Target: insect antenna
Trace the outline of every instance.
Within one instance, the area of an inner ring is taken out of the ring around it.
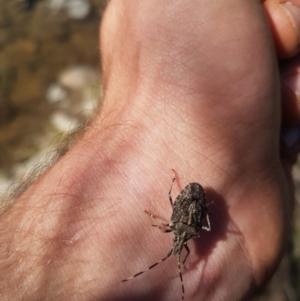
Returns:
[[[185,291],[184,289],[184,285],[181,269],[180,254],[178,254],[177,258],[178,270],[181,282],[182,290],[182,300],[184,300],[184,295]]]
[[[129,278],[122,280],[122,282],[125,282],[130,280],[148,271],[153,268],[159,264],[164,261],[171,256],[171,255],[173,251],[173,247],[168,254],[167,255],[167,256],[157,262],[149,267],[149,268],[134,275],[129,277]],[[180,274],[181,276],[181,273]]]

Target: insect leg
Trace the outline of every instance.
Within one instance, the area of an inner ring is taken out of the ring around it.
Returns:
[[[184,293],[185,293],[184,289],[183,276],[182,278],[181,268],[180,257],[180,253],[177,257],[178,269],[181,282],[182,288],[182,300],[184,300]]]
[[[129,278],[122,280],[122,282],[125,282],[130,280],[148,271],[159,264],[164,261],[169,257],[170,257],[173,251],[173,247],[168,254],[167,255],[167,256],[157,262],[149,267],[149,268],[134,275],[129,277]]]
[[[152,225],[153,227],[157,227],[158,228],[164,233],[169,233],[174,231],[171,229],[164,229],[160,226],[153,224]]]
[[[160,219],[159,218],[153,214],[149,212],[146,210],[143,211],[152,218],[156,220]],[[160,223],[163,225],[167,227],[168,225],[169,227],[169,223]]]
[[[159,222],[160,224],[161,225],[153,224],[152,225],[153,227],[157,227],[158,228],[163,232],[166,233],[174,231],[170,229],[165,229],[163,228],[169,227],[169,223],[163,223]],[[143,211],[150,216],[152,218],[156,220],[159,219],[156,216],[145,210]]]
[[[211,230],[211,226],[209,216],[207,212],[206,214],[206,218],[208,227],[204,226],[202,226],[202,230],[203,229],[207,231],[210,231]]]
[[[187,256],[186,254],[184,261],[183,259],[183,265],[186,270],[185,264],[186,260],[190,253],[190,249],[188,247],[186,242],[184,245],[184,246],[187,252]]]
[[[173,209],[173,202],[171,194],[172,188],[174,183],[176,179],[176,174],[174,169],[172,169],[173,175],[173,177],[170,189],[168,195],[170,203]]]

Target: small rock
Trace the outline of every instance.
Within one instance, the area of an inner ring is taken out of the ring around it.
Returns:
[[[46,2],[48,7],[56,13],[61,10],[64,6],[65,2],[65,0],[47,0],[47,2]]]
[[[60,84],[71,90],[80,90],[89,85],[97,83],[98,79],[98,76],[95,70],[90,67],[86,66],[74,66],[67,69],[61,73],[58,80]]]
[[[78,20],[82,20],[86,18],[87,18],[91,11],[91,4],[86,0],[70,0],[66,2],[65,7],[67,11],[69,18]]]
[[[52,124],[58,131],[63,132],[67,132],[72,130],[79,126],[79,123],[77,119],[75,118],[71,118],[65,114],[61,112],[57,112],[52,114],[50,119]]]
[[[98,106],[99,93],[96,93],[94,90],[90,89],[86,89],[83,94],[83,97],[81,105],[81,112],[84,116],[89,117],[93,115],[95,113],[96,109]]]
[[[52,83],[48,88],[46,94],[46,98],[48,102],[52,104],[55,103],[62,101],[68,96],[68,92],[64,87],[57,83]]]
[[[12,180],[9,179],[1,175],[0,176],[0,197],[2,197],[2,196],[12,183]]]

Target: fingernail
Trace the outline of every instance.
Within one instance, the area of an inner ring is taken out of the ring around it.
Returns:
[[[286,12],[296,31],[298,36],[298,42],[300,42],[300,0],[280,0],[280,3]]]

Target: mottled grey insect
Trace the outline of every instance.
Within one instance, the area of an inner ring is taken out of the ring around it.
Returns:
[[[182,263],[184,267],[187,258],[190,253],[187,243],[188,240],[195,237],[200,237],[199,230],[203,229],[207,231],[211,230],[210,222],[207,208],[205,192],[202,186],[198,183],[191,183],[186,186],[177,197],[174,203],[173,202],[171,194],[173,184],[176,178],[175,170],[173,170],[173,177],[171,187],[168,194],[170,203],[173,210],[170,222],[168,223],[160,223],[160,225],[151,225],[160,229],[165,233],[172,232],[174,233],[173,246],[169,253],[163,258],[148,268],[126,279],[121,281],[124,282],[134,278],[148,271],[159,264],[164,261],[172,255],[177,256],[178,269],[182,287],[182,300],[184,300],[184,285],[181,270],[181,266],[180,257],[183,247],[186,249],[187,253]],[[145,211],[148,215],[154,219],[158,218],[149,212]],[[206,219],[206,225],[204,225],[204,219]]]

